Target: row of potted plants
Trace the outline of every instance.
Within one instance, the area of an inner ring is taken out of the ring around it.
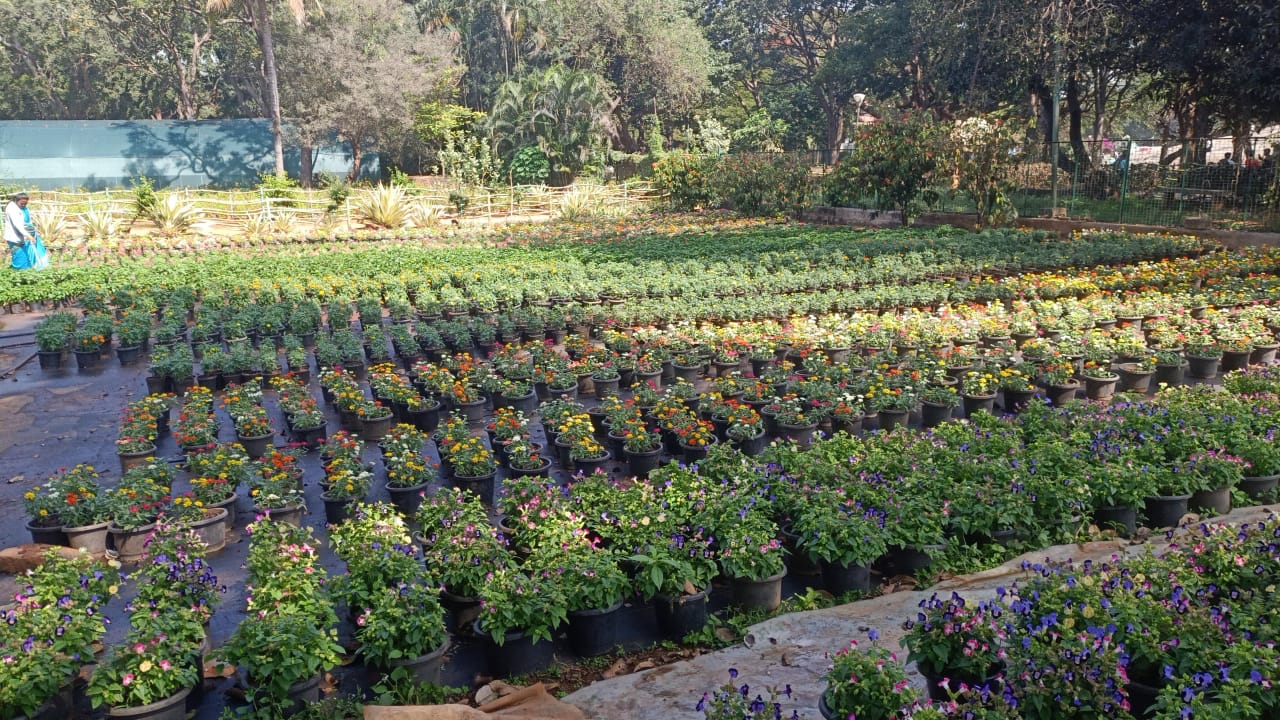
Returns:
[[[825,718],[956,717],[1009,718],[1032,717],[1152,717],[1161,720],[1194,717],[1272,717],[1280,707],[1273,685],[1280,679],[1280,660],[1268,621],[1270,590],[1274,583],[1280,521],[1271,518],[1234,527],[1204,523],[1186,529],[1184,538],[1166,554],[1102,563],[1044,565],[1025,563],[1026,576],[1012,587],[998,587],[994,598],[978,601],[957,595],[924,599],[915,618],[906,622],[906,661],[914,662],[928,680],[930,701],[922,701],[906,679],[901,659],[878,644],[873,630],[870,649],[853,644],[834,654],[819,708]]]

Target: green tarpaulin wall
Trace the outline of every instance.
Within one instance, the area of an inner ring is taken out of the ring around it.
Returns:
[[[271,123],[263,118],[197,121],[149,120],[109,121],[0,121],[0,182],[20,184],[32,189],[77,189],[96,190],[129,185],[130,178],[146,175],[159,186],[249,187],[257,184],[259,173],[273,169]],[[344,177],[351,168],[351,156],[345,145],[334,142],[321,147],[315,157],[314,173],[327,172]],[[368,152],[362,162],[361,178],[376,180],[379,174],[377,154]],[[298,147],[286,147],[286,169],[297,178],[301,161]]]

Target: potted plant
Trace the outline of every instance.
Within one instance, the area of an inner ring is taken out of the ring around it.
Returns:
[[[1223,349],[1216,339],[1210,334],[1198,334],[1190,336],[1184,346],[1188,368],[1188,372],[1191,377],[1199,379],[1210,379],[1216,376],[1223,356]]]
[[[192,661],[194,648],[169,634],[135,629],[96,666],[85,691],[96,708],[107,707],[107,717],[147,718],[157,720],[178,720],[186,716],[185,700],[202,677]]]
[[[360,643],[360,653],[367,663],[382,670],[386,678],[393,682],[440,683],[440,672],[449,643],[438,589],[430,586],[423,578],[410,576],[382,589],[372,597],[370,603],[355,619],[355,637]]]
[[[460,438],[447,446],[447,453],[453,473],[453,481],[456,486],[474,493],[486,504],[492,503],[497,465],[496,458],[481,438],[469,434]]]
[[[707,540],[700,532],[675,531],[651,541],[627,559],[636,568],[635,581],[637,591],[646,598],[653,598],[660,628],[667,637],[680,638],[701,628],[707,620],[707,604],[712,580],[717,570],[716,557]]]
[[[50,549],[41,564],[23,578],[23,591],[2,614],[4,622],[0,622],[0,647],[6,648],[5,662],[0,662],[0,717],[69,717],[75,712],[70,694],[59,692],[75,680],[82,666],[92,659],[95,644],[105,636],[104,606],[118,592],[119,572],[84,553],[71,557],[62,556]]]
[[[507,677],[529,673],[546,667],[552,660],[554,631],[567,621],[568,603],[559,577],[536,569],[528,573],[510,566],[491,570],[479,592],[480,612],[474,626],[477,633],[486,638],[490,669],[500,676]]]
[[[990,677],[1000,670],[1005,632],[1002,619],[1004,609],[1001,603],[995,601],[969,602],[954,591],[949,598],[944,599],[935,594],[920,602],[916,619],[903,623],[907,633],[901,640],[901,645],[908,649],[907,661],[915,663],[925,677],[930,697],[937,702],[949,700],[949,691],[941,685],[945,678],[957,686],[961,683],[976,686],[989,682]]]
[[[82,549],[94,555],[105,552],[109,526],[114,509],[98,485],[98,474],[92,465],[81,464],[51,479],[49,486],[55,496],[63,501],[56,514],[64,523],[63,530],[71,547]]]
[[[505,446],[508,467],[512,477],[547,477],[550,471],[551,463],[550,459],[541,455],[541,446],[523,437],[517,437],[507,442]]]
[[[787,572],[784,560],[784,550],[778,538],[779,530],[776,523],[758,512],[747,511],[745,516],[740,516],[737,521],[727,524],[718,534],[719,565],[722,571],[730,580],[733,603],[742,609],[774,611],[781,602],[781,583]]]
[[[837,596],[853,591],[866,591],[870,589],[870,569],[872,564],[888,551],[888,542],[884,513],[845,499],[832,491],[824,491],[807,500],[800,508],[792,522],[792,530],[798,537],[799,549],[817,563],[827,590]]]
[[[1102,528],[1113,528],[1126,537],[1136,531],[1136,515],[1146,498],[1155,492],[1154,477],[1147,466],[1139,462],[1128,453],[1118,455],[1111,454],[1087,465],[1084,475],[1094,500],[1094,520]]]
[[[618,641],[617,618],[630,587],[630,580],[619,566],[617,555],[586,540],[584,535],[579,534],[562,546],[549,546],[536,552],[544,555],[532,560],[532,565],[544,567],[565,567],[559,578],[567,604],[567,631],[569,642],[575,653],[583,657],[594,657],[614,651]]]
[[[912,704],[917,698],[917,693],[907,680],[904,669],[894,653],[878,645],[879,632],[873,629],[869,632],[870,646],[863,651],[855,640],[832,656],[832,666],[824,676],[826,688],[820,697],[820,711],[827,720],[839,718],[855,717],[861,720],[888,720],[899,716],[899,710]]]
[[[1222,451],[1210,450],[1205,452],[1193,454],[1178,468],[1182,472],[1192,475],[1195,481],[1192,496],[1189,501],[1189,507],[1201,512],[1209,511],[1219,514],[1225,514],[1231,510],[1231,491],[1240,484],[1249,465],[1245,459]]]
[[[60,369],[63,356],[70,345],[71,332],[75,324],[75,317],[68,313],[53,313],[37,324],[34,331],[41,370]]]
[[[921,391],[921,427],[930,428],[935,427],[953,416],[954,410],[961,402],[961,397],[954,386],[929,384]]]

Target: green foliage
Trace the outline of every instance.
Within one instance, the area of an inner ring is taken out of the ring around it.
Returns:
[[[841,160],[825,184],[828,202],[835,205],[851,206],[859,198],[874,196],[879,209],[895,209],[902,213],[903,224],[910,224],[923,210],[925,205],[936,200],[937,193],[930,187],[942,153],[940,130],[926,115],[912,115],[898,121],[887,121],[861,127],[852,152]]]
[[[537,185],[545,183],[550,171],[550,163],[545,153],[535,145],[528,145],[519,149],[512,157],[507,165],[508,177],[512,185]]]
[[[471,185],[491,185],[499,176],[500,162],[486,141],[469,134],[458,134],[446,137],[445,146],[437,153],[438,167],[441,174]]]
[[[257,187],[264,197],[271,199],[273,207],[297,207],[297,191],[299,187],[298,182],[287,175],[263,172],[259,176],[259,183]]]
[[[438,101],[429,101],[421,104],[415,115],[413,129],[422,141],[432,147],[443,148],[449,140],[471,132],[474,126],[485,117],[485,113],[460,105]]]
[[[732,144],[736,151],[749,151],[778,152],[783,149],[782,142],[788,131],[788,123],[784,119],[771,117],[768,109],[760,108],[747,117],[741,126],[731,132]]]
[[[792,155],[765,153],[750,153],[724,156],[712,167],[708,184],[713,197],[745,215],[770,216],[797,213],[810,204],[813,185],[808,165]]]
[[[376,698],[375,705],[436,705],[465,700],[469,693],[468,688],[446,686],[420,682],[410,678],[397,679],[385,676],[372,688]]]
[[[557,64],[543,70],[532,71],[503,83],[495,95],[488,125],[499,153],[504,156],[515,153],[521,147],[534,144],[543,150],[554,170],[576,173],[584,169],[597,149],[601,148],[613,131],[610,100],[602,79],[596,74]]]
[[[1018,153],[1026,141],[1025,128],[1003,112],[971,117],[957,124],[951,131],[949,149],[960,187],[973,201],[977,207],[979,226],[1007,224],[1016,218],[1017,213],[1010,196],[1016,188],[1015,173]]]
[[[159,199],[154,187],[153,181],[148,177],[144,175],[133,179],[131,190],[134,219],[151,217],[159,203]]]
[[[397,167],[391,166],[388,171],[388,177],[387,181],[388,185],[404,189],[410,189],[416,187],[416,185],[408,173]]]
[[[352,193],[352,187],[341,177],[327,172],[321,173],[319,185],[325,189],[329,201],[326,210],[331,213],[342,208]]]
[[[712,192],[710,188],[709,175],[714,159],[702,154],[685,152],[676,152],[664,155],[654,162],[652,180],[656,188],[663,196],[667,205],[674,209],[687,210],[705,208],[712,204]]]

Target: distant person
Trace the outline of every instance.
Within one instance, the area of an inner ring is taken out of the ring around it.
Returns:
[[[1233,158],[1233,152],[1227,152],[1224,156],[1219,162],[1219,166],[1224,167],[1234,167],[1236,164]]]
[[[1264,149],[1260,164],[1260,169],[1267,173],[1275,168],[1275,157],[1272,153],[1272,149],[1269,147]]]
[[[1260,168],[1260,162],[1251,150],[1246,152],[1244,166],[1246,170],[1254,170]]]
[[[34,228],[28,208],[29,196],[24,191],[15,194],[5,208],[4,238],[12,256],[11,267],[16,270],[42,269],[48,266],[48,254]]]

